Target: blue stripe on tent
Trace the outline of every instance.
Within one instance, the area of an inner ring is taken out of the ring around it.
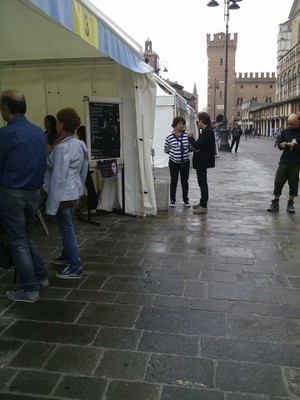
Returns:
[[[118,63],[138,73],[146,73],[154,71],[150,66],[146,64],[142,58],[142,55],[139,56],[134,50],[130,48],[126,42],[125,42],[110,29],[103,24],[99,19],[98,21],[99,43],[98,51],[108,56]],[[43,11],[53,19],[59,22],[74,33],[74,29],[72,13],[72,0],[30,0],[33,4]]]
[[[114,60],[126,67],[134,71],[143,73],[153,71],[153,69],[146,64],[145,64],[143,60],[138,58],[137,54],[128,47],[120,38],[116,36],[105,26],[99,21],[98,23],[99,41],[99,48],[101,52],[109,56]]]
[[[52,1],[46,0],[29,0],[34,4],[52,18],[58,21],[67,28],[71,31],[74,32],[72,12],[72,0],[50,0]]]

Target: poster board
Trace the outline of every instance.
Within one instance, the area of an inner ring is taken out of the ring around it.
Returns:
[[[122,153],[122,100],[117,98],[91,97],[86,96],[84,99],[85,103],[86,129],[86,139],[89,157],[90,161],[117,159],[123,158]]]

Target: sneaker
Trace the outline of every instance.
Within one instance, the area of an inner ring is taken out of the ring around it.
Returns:
[[[97,210],[95,209],[91,209],[90,212],[90,214],[94,214],[93,215],[97,214]],[[88,215],[89,211],[88,213],[88,210],[83,211],[81,214],[84,215]]]
[[[38,281],[39,287],[42,289],[44,289],[48,287],[49,286],[49,282],[48,278],[46,278],[40,281]]]
[[[170,202],[170,207],[174,208],[175,206],[175,202],[173,201]]]
[[[60,279],[80,279],[82,276],[82,269],[80,268],[76,271],[71,271],[69,264],[63,271],[56,273],[56,277]]]
[[[193,209],[193,213],[196,214],[206,214],[208,212],[207,208],[205,208],[201,206],[197,207],[199,208]]]
[[[185,203],[184,201],[185,207],[191,207],[191,203],[190,205],[189,201],[185,201]]]
[[[289,200],[287,203],[287,212],[291,213],[295,213],[294,204],[293,200]]]
[[[200,207],[202,205],[199,203],[194,205],[193,204],[193,209],[196,209]]]
[[[61,255],[56,257],[51,260],[51,263],[57,265],[67,265],[70,263]]]
[[[22,289],[18,289],[20,290],[12,291],[7,291],[6,296],[9,299],[13,301],[15,301],[31,303],[37,302],[39,299],[39,293],[37,292],[26,292]]]
[[[272,200],[271,203],[270,207],[266,210],[270,212],[276,211],[279,211],[279,201],[277,200]]]

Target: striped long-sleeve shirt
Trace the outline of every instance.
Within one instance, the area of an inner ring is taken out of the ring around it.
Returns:
[[[166,138],[165,142],[164,151],[165,153],[169,154],[169,159],[174,162],[177,163],[186,162],[189,158],[189,153],[191,150],[191,146],[190,146],[187,134],[184,131],[181,136],[176,136],[175,132],[173,130],[173,132],[169,134]],[[183,149],[182,153],[181,149],[181,144]],[[183,160],[182,161],[181,152],[183,156]]]

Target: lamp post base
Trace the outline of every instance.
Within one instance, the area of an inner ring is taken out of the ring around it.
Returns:
[[[221,140],[220,144],[219,151],[223,151],[230,152],[230,146],[228,141],[229,129],[227,128],[222,128],[220,134],[221,132]]]

